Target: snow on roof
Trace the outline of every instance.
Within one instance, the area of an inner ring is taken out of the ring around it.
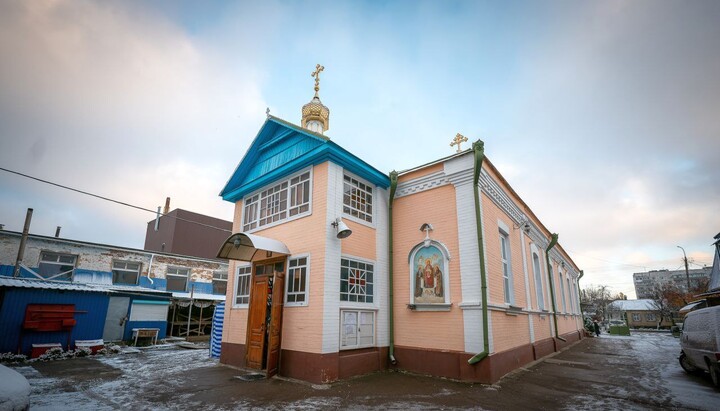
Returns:
[[[0,276],[0,287],[15,287],[24,288],[47,289],[70,291],[103,292],[114,292],[106,287],[60,281],[34,279]]]
[[[103,288],[114,291],[123,292],[140,292],[146,294],[159,294],[163,296],[169,296],[172,292],[166,291],[153,289],[140,286],[128,285],[114,285],[106,284],[88,283],[89,286]]]
[[[637,300],[616,300],[610,304],[613,308],[618,309],[622,311],[656,311],[653,300],[649,299],[639,299]]]

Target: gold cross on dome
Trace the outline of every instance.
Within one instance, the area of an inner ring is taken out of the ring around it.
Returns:
[[[311,76],[315,78],[315,88],[314,86],[315,93],[315,97],[318,97],[319,85],[319,80],[320,72],[324,71],[324,66],[323,66],[319,64],[316,65],[316,69],[312,74],[311,72]]]
[[[463,136],[459,132],[455,137],[450,144],[451,147],[457,145],[457,153],[461,152],[461,143],[466,142],[468,141],[467,137]]]

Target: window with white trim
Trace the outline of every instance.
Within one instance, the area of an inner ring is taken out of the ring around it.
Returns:
[[[562,312],[567,312],[567,307],[566,300],[564,283],[563,278],[563,274],[561,270],[560,269],[558,275],[559,279],[560,291],[562,302]]]
[[[501,230],[499,233],[501,257],[502,272],[503,278],[504,302],[508,304],[514,304],[514,297],[512,275],[510,260],[510,256],[509,239],[508,234]]]
[[[542,282],[542,276],[540,263],[540,259],[537,253],[533,252],[532,256],[535,285],[537,302],[539,310],[545,310],[544,300],[544,296]]]
[[[311,192],[310,187],[310,170],[285,180],[244,199],[243,231],[248,231],[309,212]]]
[[[297,258],[290,258],[288,265],[288,271],[286,279],[287,287],[286,297],[285,301],[287,306],[291,306],[295,305],[300,306],[307,305],[308,301],[308,291],[307,287],[309,268],[309,257],[299,257]]]
[[[641,315],[638,313],[632,313],[632,320],[637,322],[641,321]]]
[[[112,280],[113,284],[137,285],[140,274],[141,266],[141,262],[121,261],[113,261],[112,266]]]
[[[341,265],[340,290],[340,301],[369,303],[373,303],[373,264],[367,263],[346,258],[341,258]]]
[[[77,259],[77,256],[73,255],[42,251],[40,256],[40,260],[38,270],[38,274],[46,279],[61,280],[72,280],[73,274]]]
[[[574,313],[576,313],[576,301],[577,303],[575,296],[574,289],[572,288],[570,278],[568,277],[567,279],[568,295],[570,299],[570,310]]]
[[[173,267],[167,267],[166,278],[167,282],[166,291],[173,291],[186,292],[187,288],[189,269],[185,268]]]
[[[250,285],[252,266],[248,265],[246,266],[241,266],[237,267],[236,271],[235,292],[235,298],[234,305],[243,305],[247,306],[249,304],[250,290]]]
[[[646,313],[645,315],[646,321],[656,321],[656,315],[653,313]]]
[[[366,184],[356,179],[345,174],[343,188],[343,213],[367,222],[372,223],[373,205],[373,190],[372,186]]]
[[[213,294],[224,295],[226,294],[227,288],[228,272],[224,270],[213,271],[213,278],[212,282]]]
[[[340,314],[341,318],[340,349],[348,349],[374,346],[375,342],[375,314],[373,311],[353,310],[341,310]]]

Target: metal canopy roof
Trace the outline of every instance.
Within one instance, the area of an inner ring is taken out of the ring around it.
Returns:
[[[280,241],[256,235],[243,233],[237,233],[230,236],[223,244],[216,257],[220,258],[252,262],[259,252],[265,251],[267,257],[286,255],[290,255],[290,251],[284,243]]]

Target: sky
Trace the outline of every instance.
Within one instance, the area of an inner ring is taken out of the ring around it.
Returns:
[[[232,220],[234,206],[217,196],[265,120],[266,107],[277,117],[299,124],[301,106],[312,98],[314,81],[309,74],[321,63],[320,98],[331,109],[328,137],[383,172],[407,169],[454,153],[449,144],[456,133],[485,141],[485,153],[550,231],[559,233],[560,243],[585,273],[582,284],[604,284],[633,298],[632,273],[655,269],[680,269],[684,246],[693,269],[712,264],[712,237],[720,231],[720,23],[720,1],[370,1],[366,2],[278,1],[248,2],[4,0],[0,2],[0,167],[153,210],[171,197],[171,206]],[[143,248],[145,228],[154,215],[0,171],[0,225],[21,232],[27,208],[34,208],[31,233],[51,236],[60,225],[63,238]]]

